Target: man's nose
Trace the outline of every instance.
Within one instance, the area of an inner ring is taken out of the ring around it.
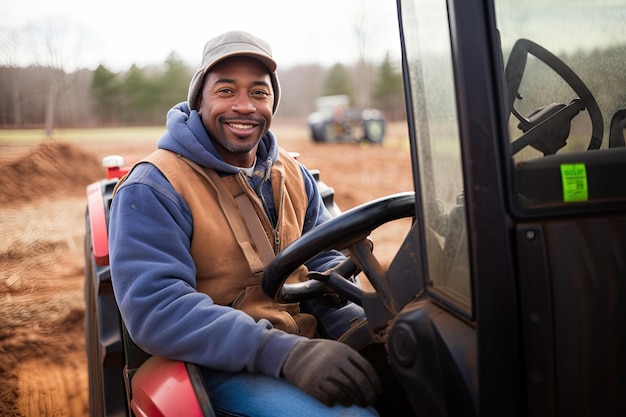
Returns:
[[[251,113],[257,110],[251,98],[248,94],[238,94],[235,98],[232,107],[233,110],[242,113]]]

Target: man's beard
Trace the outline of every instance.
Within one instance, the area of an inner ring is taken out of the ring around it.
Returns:
[[[229,152],[235,154],[246,154],[253,150],[261,141],[265,131],[266,121],[255,119],[250,122],[254,124],[259,128],[261,132],[254,142],[251,143],[239,141],[236,137],[234,141],[229,141],[226,133],[224,127],[228,122],[227,118],[226,120],[219,120],[219,131],[217,137],[213,139],[221,146]],[[240,123],[242,119],[237,119],[238,123]]]

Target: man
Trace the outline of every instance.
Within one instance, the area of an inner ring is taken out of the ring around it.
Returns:
[[[356,351],[334,340],[348,329],[350,321],[364,319],[363,310],[351,302],[338,309],[315,302],[281,305],[268,298],[260,289],[260,275],[267,260],[302,234],[329,219],[314,180],[305,168],[281,149],[269,128],[280,99],[280,87],[269,44],[247,33],[235,31],[213,38],[205,45],[202,62],[191,80],[187,102],[178,104],[167,113],[167,130],[157,143],[158,150],[133,167],[128,176],[120,181],[112,205],[110,219],[110,264],[115,295],[125,324],[135,342],[150,354],[202,365],[212,403],[217,412],[229,415],[279,416],[376,415],[371,406],[382,387],[374,369]],[[308,269],[322,271],[336,265],[343,256],[335,251],[320,255],[307,264]],[[295,272],[290,280],[305,280],[306,269]],[[260,224],[262,239],[250,230]]]

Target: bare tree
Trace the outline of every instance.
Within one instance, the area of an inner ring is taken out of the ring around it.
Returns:
[[[45,97],[45,107],[44,126],[46,137],[50,137],[55,123],[59,100],[69,89],[68,65],[71,59],[75,58],[80,49],[81,36],[77,36],[75,28],[67,19],[50,17],[38,22],[32,22],[23,27],[3,34],[1,46],[7,66],[18,66],[22,62],[29,62],[33,66],[49,69],[45,72],[46,78],[43,91],[39,90],[39,94]],[[17,80],[11,85],[12,91],[11,97],[13,112],[12,117],[15,125],[20,125],[23,119],[24,103],[25,98],[23,91],[24,85]],[[21,72],[15,72],[16,76]]]
[[[41,43],[44,47],[44,59],[46,63],[44,66],[51,70],[49,73],[45,118],[45,123],[44,127],[46,138],[50,137],[52,133],[57,105],[59,91],[64,91],[65,77],[66,74],[65,69],[66,64],[64,46],[65,41],[64,29],[59,25],[51,20],[47,20],[45,25],[37,32],[42,42]]]
[[[356,83],[355,87],[356,93],[355,98],[357,107],[364,107],[369,105],[371,93],[371,87],[373,80],[371,72],[371,65],[367,65],[370,60],[369,54],[371,43],[371,36],[368,30],[369,24],[368,25],[367,2],[359,2],[358,10],[355,11],[354,32],[357,42],[359,55],[355,70],[356,72]]]
[[[9,79],[3,80],[3,88],[10,90],[9,97],[10,102],[6,108],[8,113],[1,115],[14,126],[21,126],[23,121],[22,109],[20,97],[20,71],[11,70],[4,72]],[[0,56],[2,60],[1,64],[10,69],[15,69],[19,67],[19,61],[18,54],[23,46],[22,38],[20,32],[15,30],[5,30],[0,33]]]

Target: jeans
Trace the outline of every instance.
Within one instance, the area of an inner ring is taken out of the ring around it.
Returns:
[[[210,401],[217,416],[240,417],[325,417],[354,416],[378,416],[377,412],[371,407],[364,408],[356,406],[346,407],[339,405],[329,407],[314,398],[285,380],[264,375],[244,372],[234,374],[214,371],[205,368],[201,368],[208,389]]]

